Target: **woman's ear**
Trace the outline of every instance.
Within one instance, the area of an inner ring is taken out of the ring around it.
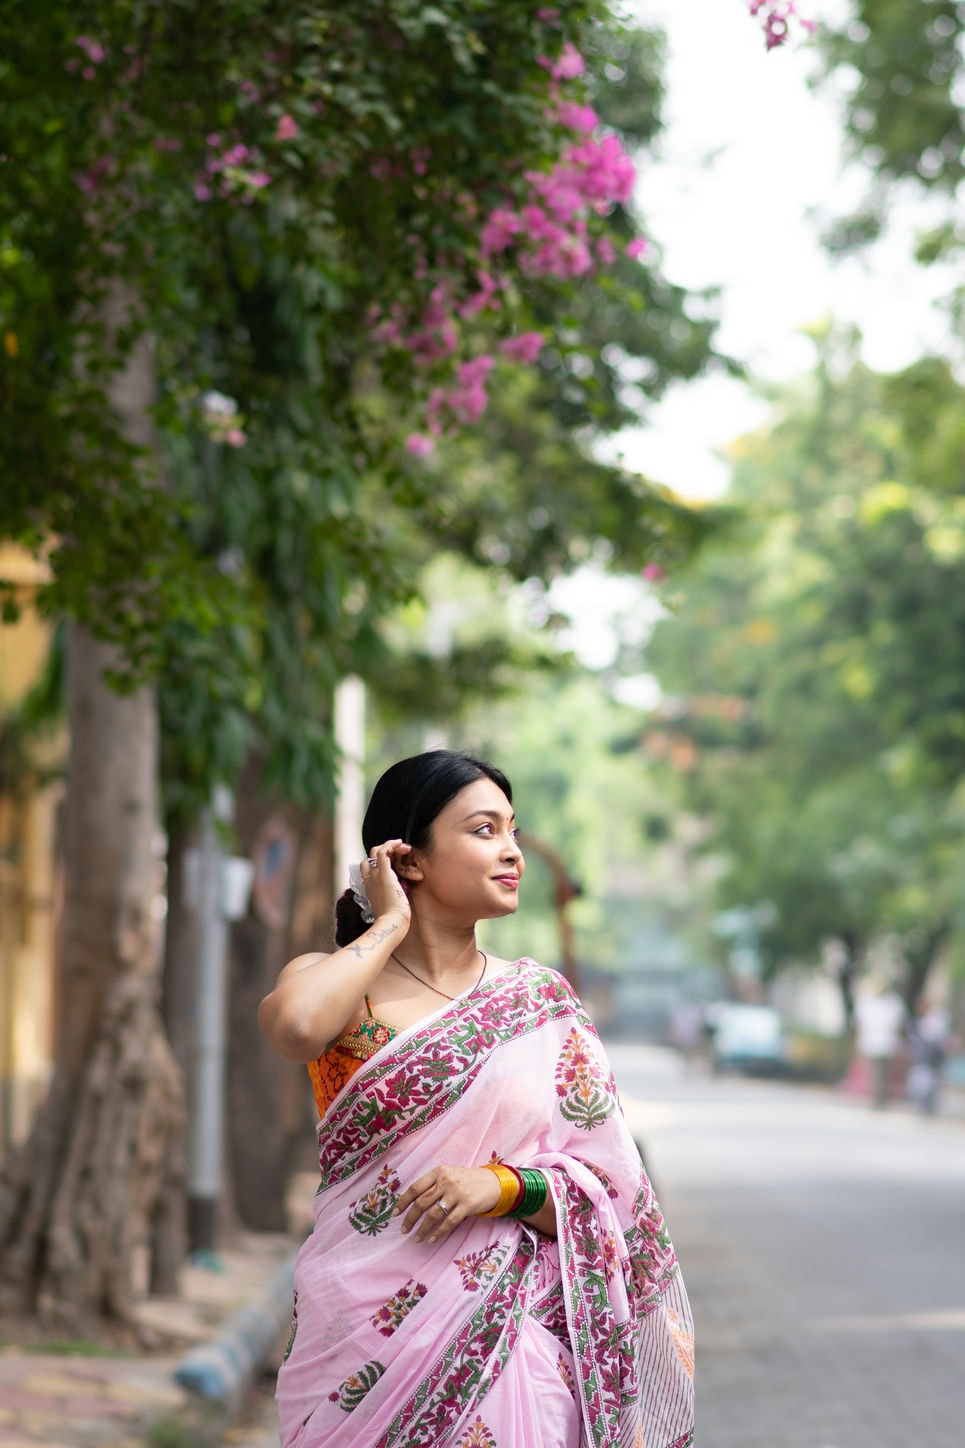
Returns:
[[[423,874],[419,863],[415,856],[409,855],[395,866],[397,873],[403,882],[410,884],[421,881]]]

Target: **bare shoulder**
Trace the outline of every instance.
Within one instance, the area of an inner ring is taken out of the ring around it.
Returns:
[[[491,954],[487,954],[487,968],[486,972],[487,976],[492,977],[503,974],[515,968],[520,963],[517,961],[509,961]]]

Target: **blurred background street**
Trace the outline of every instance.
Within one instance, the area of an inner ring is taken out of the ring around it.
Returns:
[[[824,1088],[687,1073],[677,1058],[659,1049],[620,1043],[609,1050],[632,1124],[646,1143],[648,1160],[685,1272],[697,1323],[697,1441],[701,1448],[900,1448],[918,1442],[933,1448],[961,1448],[965,1410],[965,1114],[925,1120],[903,1106],[881,1112]]]

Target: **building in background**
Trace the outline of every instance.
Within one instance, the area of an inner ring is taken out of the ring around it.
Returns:
[[[47,576],[41,563],[10,545],[0,547],[0,577],[15,584],[24,606],[19,621],[0,625],[0,1154],[27,1135],[36,1106],[47,1089],[54,1057],[59,916],[60,820],[63,796],[61,770],[63,738],[33,740],[22,726],[20,707],[45,666],[51,638],[50,626],[32,607],[31,596]]]

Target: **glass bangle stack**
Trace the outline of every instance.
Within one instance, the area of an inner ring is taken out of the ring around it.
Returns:
[[[546,1201],[548,1190],[545,1176],[538,1170],[526,1168],[517,1168],[495,1163],[486,1163],[485,1167],[495,1174],[500,1186],[500,1196],[493,1208],[479,1215],[485,1217],[510,1216],[519,1219],[527,1218],[537,1213]]]

